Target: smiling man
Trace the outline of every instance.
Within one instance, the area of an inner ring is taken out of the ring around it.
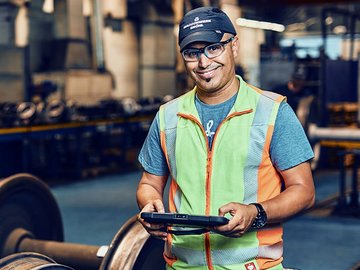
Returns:
[[[235,75],[235,61],[238,51],[239,41],[235,30],[228,16],[218,8],[202,7],[191,11],[184,16],[179,28],[179,44],[187,72],[196,85],[194,89],[161,107],[150,129],[139,156],[139,160],[144,170],[137,191],[137,200],[141,212],[165,212],[163,201],[164,190],[169,174],[171,179],[169,194],[169,211],[176,213],[228,216],[230,220],[227,225],[211,228],[211,231],[200,235],[178,235],[165,232],[161,225],[148,223],[141,219],[139,220],[150,234],[165,241],[164,256],[168,269],[214,270],[267,269],[277,270],[282,269],[283,251],[282,229],[281,222],[309,207],[314,203],[314,188],[311,170],[308,161],[314,156],[302,127],[283,96],[262,90],[248,84],[239,76]]]

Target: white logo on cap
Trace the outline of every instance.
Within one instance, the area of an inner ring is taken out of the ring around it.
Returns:
[[[201,20],[197,17],[193,20],[195,21],[184,26],[183,25],[183,29],[189,28],[192,29],[200,27],[202,27],[207,23],[211,23],[212,21],[211,19]]]

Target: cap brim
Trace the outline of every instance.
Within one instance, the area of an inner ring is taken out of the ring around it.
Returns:
[[[206,42],[213,43],[220,42],[222,38],[224,33],[218,33],[213,30],[205,31],[207,30],[203,30],[201,31],[195,32],[185,37],[180,43],[180,49],[181,51],[185,48],[192,43],[197,42]]]

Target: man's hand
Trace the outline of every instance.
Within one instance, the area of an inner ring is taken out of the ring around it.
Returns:
[[[225,205],[219,208],[219,216],[223,216],[229,212],[233,217],[228,224],[221,226],[214,227],[213,231],[228,237],[234,237],[232,238],[242,237],[245,233],[251,226],[254,220],[257,215],[257,208],[253,205],[247,205],[233,202]]]
[[[140,222],[151,236],[162,239],[162,240],[166,240],[167,234],[167,233],[163,231],[167,228],[163,224],[149,223],[144,221],[140,216],[141,212],[155,212],[164,213],[165,211],[163,203],[161,200],[157,199],[146,204],[143,208],[140,213],[138,217],[139,222]]]

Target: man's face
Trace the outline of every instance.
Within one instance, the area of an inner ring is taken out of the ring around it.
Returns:
[[[209,59],[205,54],[201,54],[198,61],[190,62],[185,61],[185,65],[188,75],[192,78],[199,89],[205,92],[211,93],[224,88],[231,80],[235,76],[234,66],[235,58],[237,55],[237,37],[235,37],[233,41],[225,45],[224,52],[215,58]],[[209,43],[197,42],[189,45],[187,48],[195,48],[199,49],[209,45]],[[225,41],[232,36],[225,34],[221,41]]]

